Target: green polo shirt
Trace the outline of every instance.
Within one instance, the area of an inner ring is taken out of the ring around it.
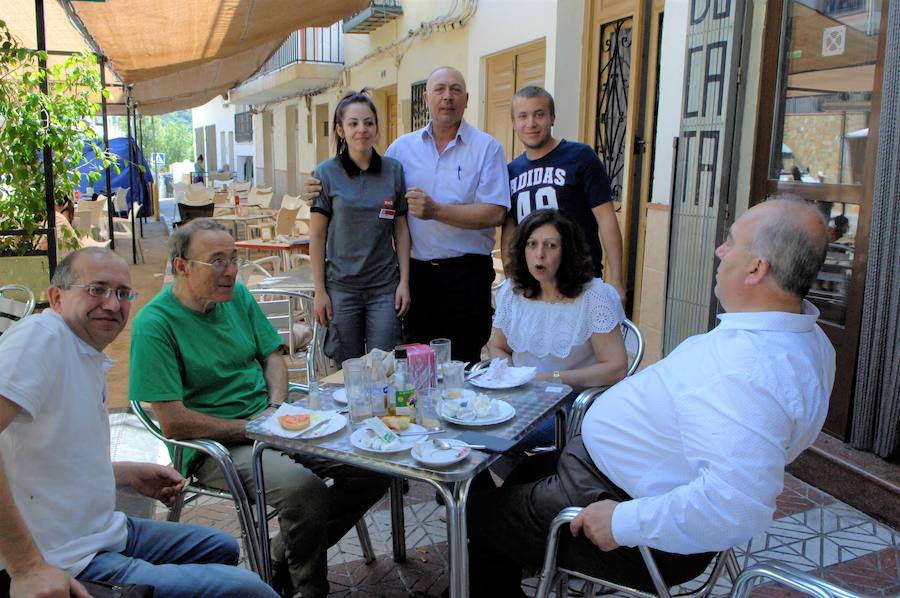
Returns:
[[[168,401],[182,401],[186,407],[208,415],[229,419],[252,418],[268,407],[268,395],[263,368],[264,360],[280,346],[281,339],[244,285],[237,283],[231,301],[217,304],[209,312],[199,313],[185,307],[175,298],[171,286],[167,286],[139,311],[133,322],[131,340],[129,399],[147,402]],[[195,456],[192,451],[185,451],[183,473],[188,471]]]

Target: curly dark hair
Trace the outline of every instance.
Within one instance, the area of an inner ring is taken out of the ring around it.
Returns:
[[[525,254],[527,241],[536,229],[547,224],[553,225],[560,234],[562,247],[560,265],[556,275],[557,286],[560,293],[567,298],[577,298],[593,278],[593,266],[590,251],[581,228],[568,216],[559,210],[551,209],[542,209],[531,212],[518,226],[514,236],[510,243],[510,278],[514,285],[514,290],[527,298],[536,298],[540,293],[540,283],[530,274]]]

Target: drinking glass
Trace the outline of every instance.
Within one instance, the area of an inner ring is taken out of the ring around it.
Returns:
[[[439,338],[431,341],[430,346],[434,353],[435,359],[435,366],[437,378],[442,378],[442,365],[451,360],[451,340],[446,338]]]
[[[463,398],[464,382],[464,363],[460,361],[451,361],[445,362],[442,368],[443,372],[444,396],[449,399],[459,399]]]
[[[373,416],[365,368],[365,361],[359,357],[343,361],[342,367],[351,423],[355,425]]]
[[[427,428],[442,428],[442,422],[439,418],[439,410],[441,398],[441,390],[434,388],[428,388],[420,392],[417,397],[417,412],[419,416],[419,424]]]

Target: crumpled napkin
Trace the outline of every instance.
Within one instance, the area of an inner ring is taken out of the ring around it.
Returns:
[[[511,367],[507,358],[498,357],[491,360],[486,372],[477,376],[478,382],[483,385],[489,385],[498,387],[519,385],[531,380],[534,376],[536,371],[536,367]]]
[[[266,420],[261,426],[266,432],[288,438],[316,438],[323,435],[323,429],[328,428],[327,424],[315,430],[309,435],[305,435],[309,428],[321,421],[333,418],[338,414],[338,410],[310,410],[301,406],[292,404],[284,403],[269,417]],[[285,415],[296,415],[305,413],[311,414],[309,427],[303,430],[297,431],[292,431],[284,429],[280,424],[278,420],[278,416]]]
[[[386,351],[375,348],[363,357],[365,361],[366,368],[371,368],[376,360],[380,360],[386,376],[389,377],[393,374],[394,368],[394,356],[393,352]]]

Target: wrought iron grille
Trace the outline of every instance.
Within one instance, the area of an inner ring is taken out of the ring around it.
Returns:
[[[611,182],[613,200],[620,202],[623,186],[627,132],[628,87],[629,83],[633,20],[631,16],[601,25],[601,52],[599,64],[598,89],[595,132],[595,150],[603,161],[607,169]]]
[[[424,96],[426,81],[420,81],[412,84],[411,89],[411,122],[412,130],[417,130],[426,126],[429,120],[429,114],[424,100]]]

